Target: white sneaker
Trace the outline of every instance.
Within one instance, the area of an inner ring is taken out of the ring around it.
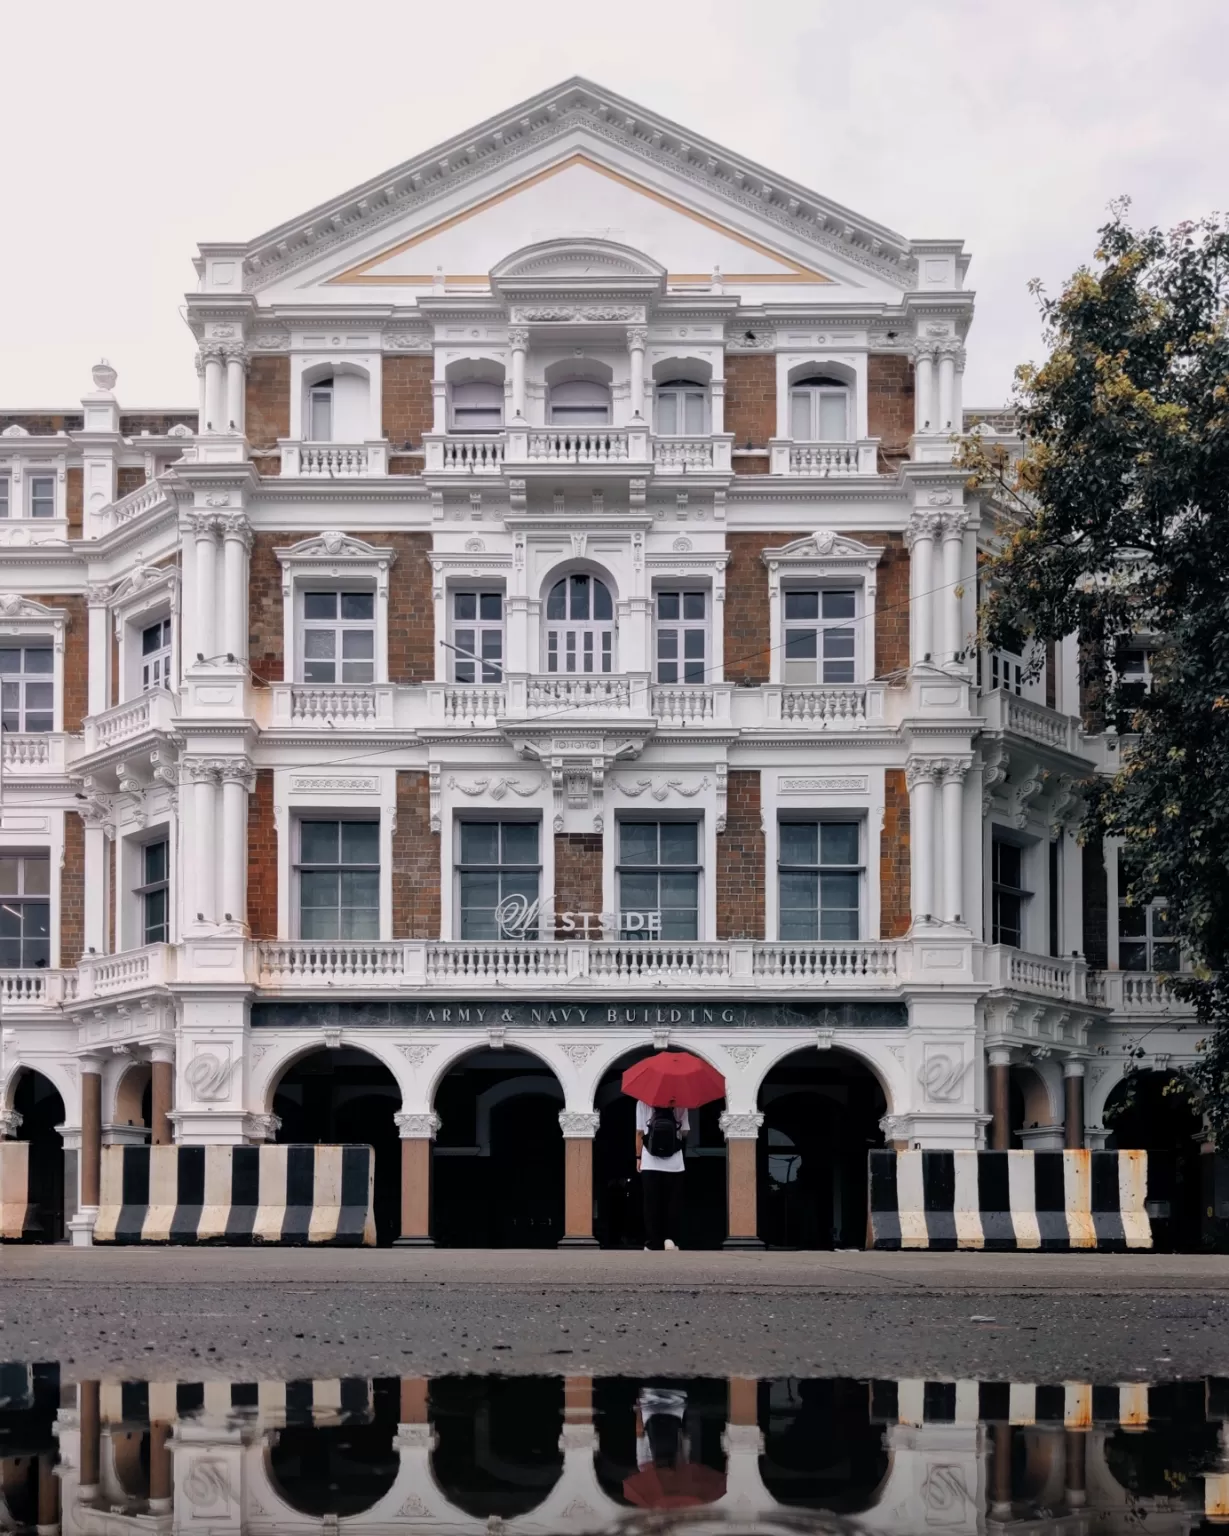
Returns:
[[[667,1239],[666,1238],[664,1246],[665,1250],[670,1251],[678,1251],[676,1245],[673,1240]]]

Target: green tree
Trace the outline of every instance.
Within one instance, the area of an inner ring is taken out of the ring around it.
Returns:
[[[1195,1004],[1201,1047],[1191,1081],[1220,1148],[1229,1150],[1229,221],[1218,215],[1169,231],[1132,228],[1124,202],[1113,207],[1091,263],[1080,267],[1056,298],[1037,287],[1049,357],[1017,371],[1016,402],[1025,449],[1018,460],[995,456],[972,436],[962,449],[972,482],[1000,512],[1002,541],[990,564],[982,621],[986,643],[999,646],[1015,630],[1042,642],[1079,635],[1082,687],[1101,720],[1131,733],[1115,775],[1089,785],[1084,835],[1121,837],[1129,855],[1127,900],[1142,904],[1161,897],[1195,972],[1174,985]],[[1150,692],[1121,677],[1114,657],[1142,635],[1152,645]]]

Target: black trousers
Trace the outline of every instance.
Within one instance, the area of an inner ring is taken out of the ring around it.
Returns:
[[[643,1171],[640,1175],[643,1190],[645,1239],[646,1246],[655,1250],[663,1249],[667,1237],[679,1245],[680,1240],[684,1185],[684,1174],[656,1171]]]

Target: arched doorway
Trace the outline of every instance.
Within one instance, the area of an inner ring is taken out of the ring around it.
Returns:
[[[279,1144],[362,1144],[374,1148],[374,1185],[373,1204],[378,1244],[390,1245],[400,1233],[401,1152],[398,1129],[394,1117],[401,1105],[401,1091],[391,1071],[368,1052],[349,1047],[319,1049],[293,1063],[277,1085],[272,1108],[282,1122],[276,1137]]]
[[[1107,1097],[1102,1119],[1109,1132],[1108,1150],[1145,1149],[1148,1153],[1148,1200],[1169,1211],[1153,1220],[1154,1245],[1174,1251],[1196,1251],[1201,1245],[1202,1214],[1201,1167],[1202,1117],[1194,1106],[1183,1077],[1175,1072],[1143,1070],[1128,1073]]]
[[[291,1424],[272,1432],[267,1453],[269,1476],[288,1504],[298,1512],[312,1518],[358,1516],[372,1509],[392,1489],[400,1470],[400,1455],[394,1443],[399,1418],[400,1382],[394,1377],[373,1380],[370,1422],[349,1422],[335,1425]]]
[[[437,1440],[430,1460],[435,1480],[451,1504],[474,1520],[511,1519],[528,1513],[544,1502],[564,1469],[560,1442],[564,1421],[563,1380],[557,1377],[450,1376],[432,1379],[429,1389],[429,1415]]]
[[[803,1379],[782,1377],[760,1382],[758,1419],[765,1438],[759,1468],[766,1493],[783,1505],[852,1515],[870,1508],[889,1469],[883,1426],[872,1419],[869,1383],[846,1378]]]
[[[558,1116],[565,1104],[562,1086],[546,1063],[526,1052],[482,1048],[467,1055],[453,1065],[438,1085],[434,1106],[441,1123],[432,1151],[433,1235],[440,1246],[538,1248],[555,1246],[564,1234],[564,1144]]]
[[[65,1160],[62,1134],[57,1129],[65,1123],[65,1107],[61,1095],[47,1078],[33,1069],[25,1069],[18,1078],[12,1106],[22,1118],[16,1138],[29,1143],[29,1163],[27,1241],[55,1243],[63,1240],[65,1228]]]
[[[642,1248],[644,1244],[643,1205],[635,1167],[635,1100],[622,1093],[621,1080],[626,1069],[657,1051],[651,1045],[632,1049],[612,1063],[599,1082],[593,1105],[601,1117],[594,1145],[594,1188],[597,1218],[595,1232],[601,1247]],[[726,1236],[726,1145],[719,1119],[725,1103],[723,1099],[689,1113],[690,1131],[685,1147],[686,1179],[682,1245],[688,1249],[719,1249]]]
[[[867,1188],[868,1150],[885,1145],[879,1122],[887,1107],[883,1089],[869,1068],[850,1053],[813,1047],[792,1053],[771,1070],[760,1088],[759,1107],[765,1117],[757,1148],[759,1232],[769,1246],[802,1249],[860,1248],[865,1245],[868,1204]]]

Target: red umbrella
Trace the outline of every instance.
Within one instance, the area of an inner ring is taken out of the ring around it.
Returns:
[[[685,1508],[714,1503],[726,1494],[727,1480],[724,1474],[702,1464],[685,1463],[679,1466],[659,1468],[648,1466],[624,1480],[623,1495],[632,1504],[651,1509]]]
[[[709,1102],[723,1098],[725,1094],[724,1078],[708,1063],[687,1052],[665,1051],[649,1057],[630,1068],[623,1074],[621,1091],[654,1107],[695,1109]]]

